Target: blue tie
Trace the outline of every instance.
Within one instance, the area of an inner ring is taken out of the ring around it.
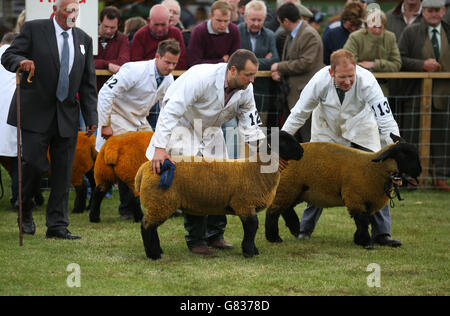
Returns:
[[[62,36],[64,37],[64,41],[63,46],[61,57],[59,77],[57,86],[56,95],[59,101],[62,102],[67,98],[69,89],[69,53],[68,36],[68,32],[62,32]]]
[[[164,78],[165,77],[160,76],[156,78],[157,86],[158,87],[159,87]]]

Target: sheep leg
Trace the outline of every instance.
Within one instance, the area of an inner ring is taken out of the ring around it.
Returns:
[[[258,227],[258,219],[256,213],[255,215],[251,215],[244,218],[240,217],[242,222],[244,231],[244,237],[242,243],[242,248],[244,257],[250,258],[254,256],[259,254],[258,250],[254,242],[256,234]]]
[[[161,259],[162,250],[160,246],[160,242],[157,230],[158,225],[150,225],[146,228],[145,228],[143,223],[141,223],[141,234],[146,254],[147,257],[153,260],[156,260]]]
[[[351,212],[351,214],[355,214],[353,216],[357,229],[355,233],[354,234],[354,242],[355,244],[363,246],[364,248],[369,250],[374,248],[373,245],[372,238],[370,237],[369,230],[369,222],[370,224],[369,218],[369,214],[365,212]]]
[[[100,221],[100,206],[102,201],[110,187],[106,188],[106,190],[101,190],[100,186],[97,186],[93,192],[92,193],[92,199],[89,217],[90,218],[90,222],[95,223],[99,223]]]
[[[91,193],[88,204],[86,208],[88,210],[90,210],[91,205],[92,201],[93,194],[92,194],[94,191],[96,186],[95,181],[93,169],[87,173],[86,172],[86,176],[89,182],[89,185],[91,189]]]
[[[135,197],[131,197],[133,198],[130,200],[131,207],[133,212],[134,220],[137,223],[141,221],[143,217],[143,213],[141,207],[139,195]]]
[[[76,197],[75,198],[74,203],[74,207],[72,213],[83,213],[83,212],[86,208],[87,187],[87,185],[83,178],[82,184],[78,186],[75,186]]]
[[[281,214],[280,212],[272,212],[266,211],[265,229],[265,233],[266,239],[270,242],[275,242],[280,243],[283,241],[279,234],[278,221]]]
[[[300,233],[300,221],[293,207],[290,208],[285,210],[281,213],[281,214],[284,220],[285,220],[285,224],[288,228],[293,236],[297,237]]]

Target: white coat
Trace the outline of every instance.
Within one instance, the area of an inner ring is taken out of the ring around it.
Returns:
[[[350,90],[346,92],[342,105],[339,100],[333,79],[329,73],[330,66],[326,66],[316,73],[302,91],[300,97],[282,129],[293,135],[300,128],[312,113],[311,141],[333,142],[349,146],[352,142],[376,152],[381,148],[380,139],[385,145],[393,142],[389,136],[391,132],[396,135],[400,135],[397,123],[394,119],[389,104],[375,78],[371,72],[357,65],[354,84]]]
[[[121,66],[120,70],[107,81],[99,91],[98,100],[98,117],[99,133],[101,130],[102,126],[111,126],[114,135],[119,135],[131,131],[152,130],[147,120],[150,110],[155,103],[162,100],[167,89],[174,81],[172,74],[166,75],[158,88],[157,88],[155,59],[147,61],[130,62]],[[98,152],[105,141],[99,134],[96,140],[96,149]]]
[[[225,123],[236,117],[238,121],[239,132],[246,142],[264,139],[265,135],[259,127],[260,123],[259,115],[256,109],[253,93],[252,83],[244,90],[238,90],[224,106],[224,86],[227,68],[227,64],[221,63],[219,64],[204,64],[193,66],[176,80],[169,88],[165,95],[155,132],[148,147],[146,155],[149,160],[153,158],[155,147],[164,148],[172,155],[197,156],[200,152],[204,157],[213,158],[224,158],[228,157],[225,145],[225,141],[221,127]]]
[[[16,127],[7,124],[7,119],[12,98],[16,88],[16,78],[15,73],[7,71],[0,63],[0,97],[1,95],[0,104],[0,156],[15,157],[17,156],[17,131]],[[0,60],[3,53],[10,45],[5,44],[0,47]]]

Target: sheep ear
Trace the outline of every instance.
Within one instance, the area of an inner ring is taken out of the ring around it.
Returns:
[[[403,143],[407,143],[405,139],[400,136],[398,136],[392,133],[390,133],[390,136],[394,143],[398,143],[396,142]]]

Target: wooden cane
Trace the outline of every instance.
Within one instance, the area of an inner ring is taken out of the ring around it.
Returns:
[[[20,67],[16,73],[16,94],[17,116],[17,145],[18,167],[18,194],[19,216],[19,245],[23,247],[23,239],[22,216],[23,213],[22,208],[22,179],[21,146],[21,121],[20,98]]]

